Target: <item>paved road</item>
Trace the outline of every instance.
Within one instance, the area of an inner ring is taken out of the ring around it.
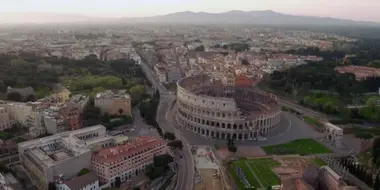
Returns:
[[[142,117],[141,118],[140,112],[138,106],[136,106],[132,109],[133,123],[133,127],[135,131],[126,133],[126,134],[123,135],[130,136],[137,136],[135,135],[144,136],[159,136],[158,132],[157,131],[154,127],[147,125]]]
[[[179,167],[177,173],[177,181],[176,190],[193,190],[194,172],[194,163],[190,149],[190,147],[186,140],[182,137],[181,133],[177,129],[173,127],[172,123],[167,121],[167,115],[168,111],[171,106],[171,102],[175,99],[175,96],[165,88],[162,84],[158,82],[154,76],[154,74],[150,68],[146,64],[142,62],[141,66],[146,76],[150,81],[155,88],[159,90],[160,94],[160,103],[158,107],[156,120],[164,132],[173,132],[177,138],[181,139],[183,143],[182,156],[183,158],[178,161]]]
[[[296,103],[282,99],[279,99],[279,101],[280,105],[288,107],[305,115],[312,116],[314,116],[324,118],[328,118],[330,117],[324,114],[313,110],[308,108],[306,108]]]

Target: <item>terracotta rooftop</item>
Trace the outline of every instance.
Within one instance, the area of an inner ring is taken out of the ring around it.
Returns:
[[[98,152],[93,154],[93,159],[98,160],[96,161],[107,163],[115,161],[121,160],[121,158],[125,156],[129,156],[139,152],[147,148],[153,147],[154,146],[158,144],[165,144],[165,141],[162,139],[149,136],[137,136],[134,142],[129,142],[125,144],[115,147],[107,148],[103,149]]]

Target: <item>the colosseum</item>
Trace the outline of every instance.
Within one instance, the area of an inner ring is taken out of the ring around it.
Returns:
[[[178,111],[176,115],[179,123],[188,130],[211,138],[222,139],[233,138],[237,140],[256,140],[260,136],[264,136],[269,132],[275,129],[280,120],[280,114],[281,110],[276,96],[259,90],[253,87],[226,87],[214,81],[208,75],[198,75],[181,79],[177,84],[177,95]]]

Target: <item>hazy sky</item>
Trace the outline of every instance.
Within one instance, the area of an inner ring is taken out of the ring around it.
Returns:
[[[134,17],[151,16],[165,14],[173,12],[186,11],[222,12],[232,10],[272,10],[280,12],[301,15],[326,16],[358,20],[376,21],[380,23],[380,0],[0,0],[1,4],[0,8],[0,12],[46,12],[69,13],[76,13],[85,14],[90,16],[113,17],[125,16],[126,17]]]

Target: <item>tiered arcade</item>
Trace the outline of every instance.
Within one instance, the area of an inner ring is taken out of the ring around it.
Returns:
[[[180,124],[187,129],[195,133],[212,138],[221,139],[233,138],[237,140],[252,140],[262,136],[275,129],[280,120],[280,108],[276,96],[259,90],[253,87],[226,87],[219,83],[214,81],[207,75],[198,75],[181,79],[177,84],[177,98],[178,106],[177,119]]]

